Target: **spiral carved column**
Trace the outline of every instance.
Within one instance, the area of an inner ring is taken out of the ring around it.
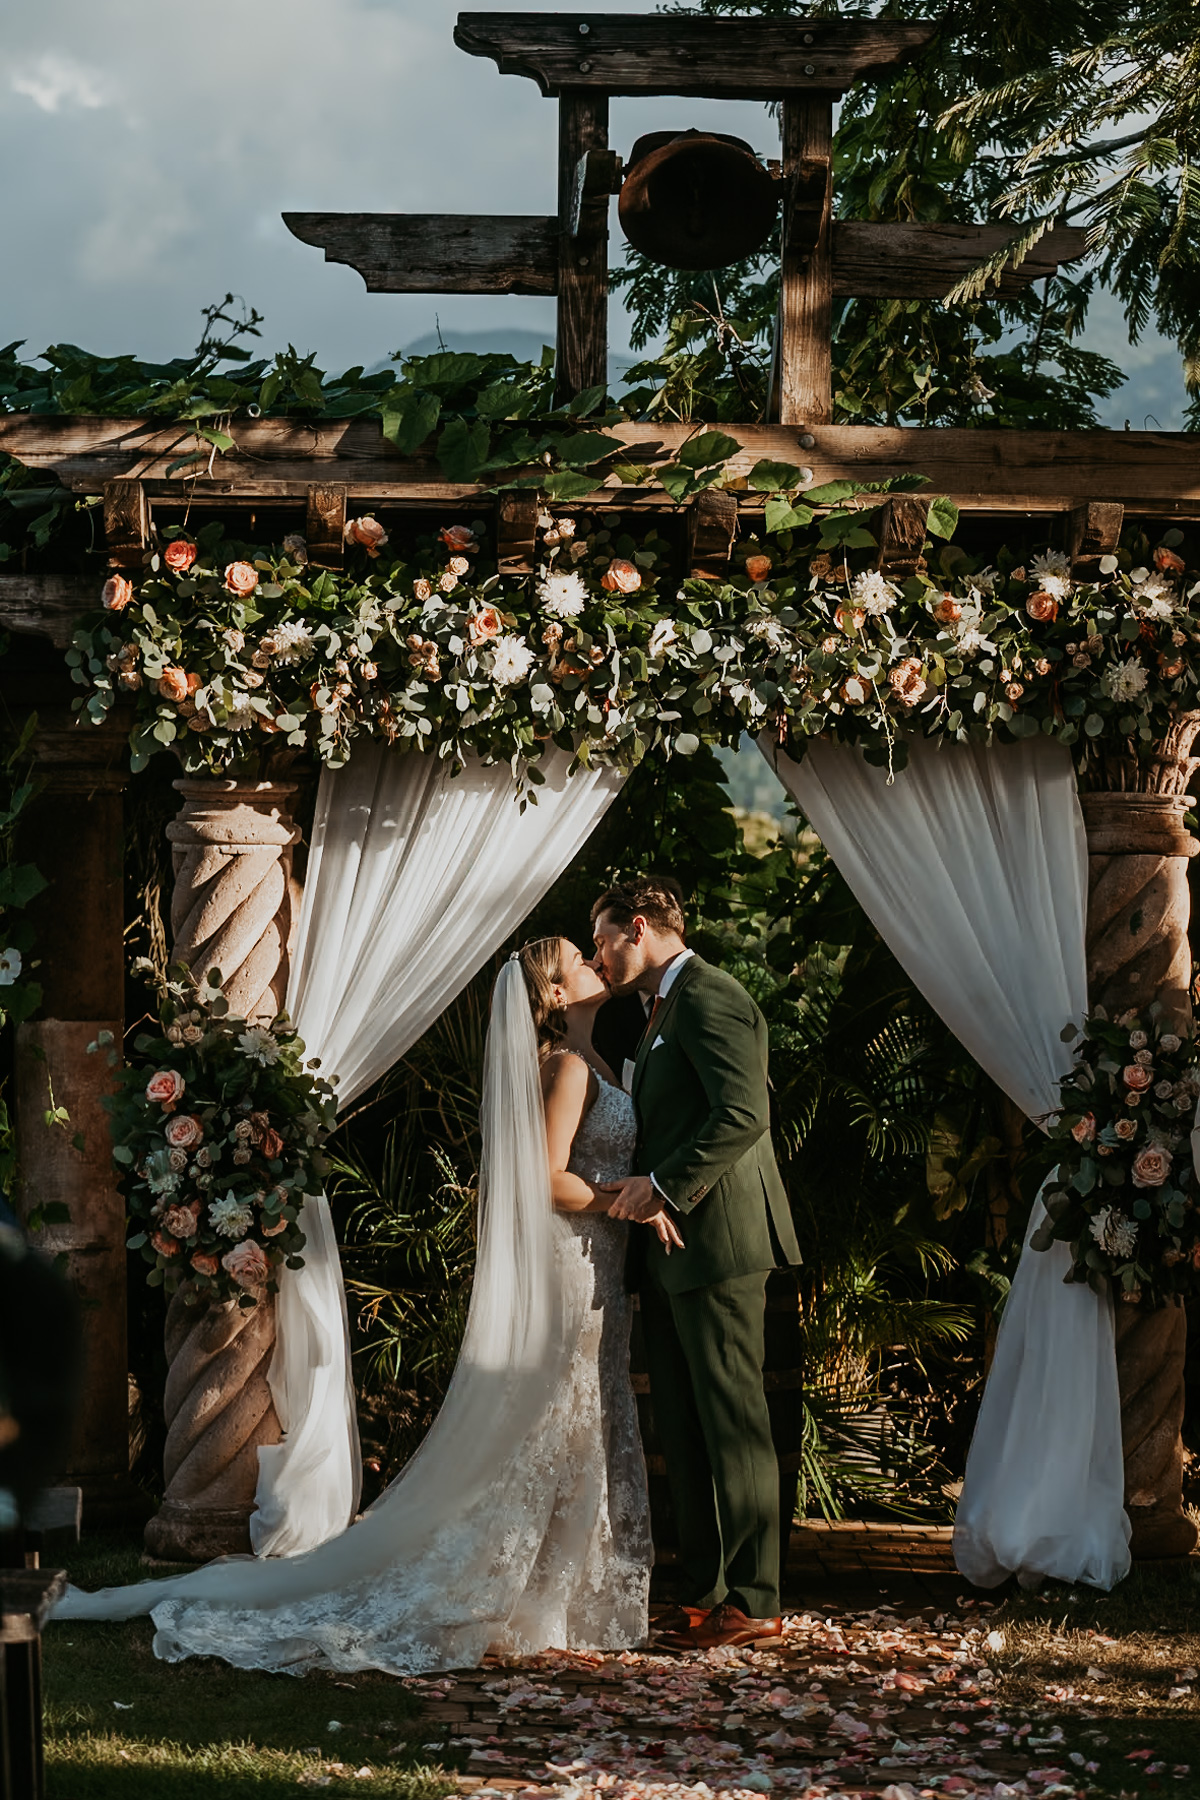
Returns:
[[[1182,820],[1192,798],[1183,791],[1195,767],[1189,755],[1199,722],[1185,721],[1176,729],[1173,741],[1143,775],[1157,791],[1106,791],[1081,794],[1089,853],[1088,974],[1090,1000],[1115,1014],[1157,1002],[1174,1025],[1186,1028],[1191,1021],[1188,860],[1200,847]],[[1198,1534],[1182,1503],[1184,1385],[1187,1316],[1178,1300],[1152,1313],[1118,1300],[1116,1306],[1116,1351],[1121,1399],[1126,1508],[1132,1525],[1132,1553],[1138,1559],[1185,1556],[1195,1547]],[[1129,769],[1108,770],[1109,777],[1128,778]]]
[[[169,1370],[164,1396],[168,1433],[164,1462],[166,1489],[163,1505],[145,1532],[150,1553],[166,1559],[199,1561],[251,1549],[248,1522],[254,1507],[259,1447],[279,1442],[281,1434],[267,1380],[275,1339],[275,1301],[264,1295],[255,1308],[190,1304],[186,1286],[177,1291],[168,1308],[165,1339]],[[201,981],[215,967],[233,1014],[267,1024],[284,1008],[290,953],[299,916],[300,889],[292,874],[293,847],[300,834],[289,816],[294,785],[181,779],[182,811],[166,831],[173,848],[175,883],[172,900],[173,960],[187,965]]]

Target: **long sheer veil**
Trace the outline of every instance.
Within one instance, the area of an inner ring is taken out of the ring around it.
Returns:
[[[155,1611],[164,1655],[188,1643],[189,1615],[201,1614],[207,1650],[254,1666],[272,1628],[269,1616],[248,1631],[246,1616],[280,1608],[280,1641],[321,1642],[318,1597],[347,1594],[352,1608],[380,1577],[401,1574],[406,1590],[438,1616],[424,1622],[450,1635],[470,1624],[477,1634],[506,1619],[528,1575],[519,1555],[488,1556],[489,1544],[470,1540],[500,1531],[506,1518],[520,1518],[528,1460],[521,1452],[543,1427],[568,1368],[573,1321],[566,1319],[554,1238],[562,1227],[552,1208],[535,1032],[521,966],[514,956],[503,965],[494,987],[483,1074],[477,1265],[463,1344],[442,1408],[417,1453],[371,1508],[343,1534],[304,1554],[276,1559],[228,1558],[180,1576],[85,1593],[72,1589],[56,1611],[59,1618],[121,1619]],[[252,1658],[239,1649],[248,1638],[258,1643]],[[231,1640],[227,1650],[221,1636],[223,1618]],[[455,1639],[465,1654],[472,1641]]]

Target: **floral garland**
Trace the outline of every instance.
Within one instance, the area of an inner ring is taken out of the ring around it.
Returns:
[[[305,1239],[297,1221],[304,1196],[320,1189],[324,1168],[320,1147],[336,1122],[333,1088],[303,1065],[304,1044],[281,1016],[270,1029],[231,1015],[214,970],[203,987],[186,976],[160,986],[161,1036],[141,1035],[134,1041],[138,1059],[120,1068],[109,1105],[114,1151],[132,1218],[146,1222],[127,1241],[151,1265],[147,1280],[172,1292],[185,1280],[198,1303],[236,1299],[243,1308],[255,1305],[262,1293],[276,1291],[279,1267],[300,1268]],[[103,1033],[90,1049],[106,1049],[116,1067],[111,1033]],[[151,974],[150,963],[140,961],[134,972]]]
[[[1030,1241],[1042,1251],[1058,1240],[1069,1244],[1073,1260],[1069,1281],[1086,1282],[1100,1293],[1110,1284],[1123,1301],[1154,1308],[1173,1294],[1196,1292],[1200,1273],[1200,1215],[1189,1133],[1200,1089],[1195,1043],[1152,1016],[1144,1020],[1132,1011],[1113,1021],[1099,1008],[1086,1020],[1074,1070],[1060,1085],[1062,1108],[1050,1133],[1060,1159],[1045,1201],[1047,1216]]]
[[[133,767],[171,745],[189,771],[223,773],[246,763],[274,740],[341,764],[361,734],[458,758],[470,753],[532,767],[549,742],[628,767],[652,749],[681,754],[772,725],[798,755],[807,737],[826,734],[862,744],[868,759],[902,767],[909,734],[1011,740],[1043,732],[1075,747],[1084,767],[1100,751],[1138,756],[1200,702],[1200,638],[1188,605],[1200,591],[1186,576],[1179,530],[1101,559],[1096,581],[1074,581],[1066,554],[1052,549],[1021,562],[1002,549],[991,566],[947,542],[901,582],[880,572],[869,519],[880,498],[837,494],[827,513],[785,495],[766,502],[766,531],[746,543],[727,580],[670,579],[672,548],[645,522],[634,529],[601,514],[540,515],[537,574],[524,580],[502,579],[484,550],[484,523],[454,524],[393,557],[385,525],[368,515],[346,525],[350,567],[343,575],[311,569],[301,537],[260,555],[223,541],[218,527],[172,536],[150,555],[140,582],[115,574],[105,583],[102,613],[81,623],[67,660],[87,695],[77,703],[99,722],[119,695],[134,697]],[[948,538],[957,519],[948,502],[933,502],[929,529]]]

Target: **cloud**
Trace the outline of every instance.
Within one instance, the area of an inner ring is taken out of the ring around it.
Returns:
[[[53,114],[68,107],[89,110],[100,108],[109,103],[109,92],[102,73],[54,52],[47,52],[32,60],[24,69],[12,75],[10,85],[13,92],[32,100],[41,111]]]

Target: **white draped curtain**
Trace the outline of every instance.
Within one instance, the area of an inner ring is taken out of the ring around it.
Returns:
[[[346,1106],[398,1061],[532,910],[582,846],[623,783],[624,775],[608,766],[566,774],[572,758],[556,749],[540,762],[545,784],[527,790],[523,810],[510,768],[471,760],[456,776],[438,756],[363,744],[346,767],[321,775],[299,931],[288,993],[288,1009],[321,1073],[338,1079],[338,1107]],[[307,1240],[304,1268],[281,1275],[270,1385],[285,1439],[261,1450],[251,1539],[258,1556],[291,1556],[313,1548],[346,1527],[358,1506],[360,1468],[345,1295],[328,1202],[323,1195],[307,1199],[301,1221]]]
[[[1086,1012],[1086,844],[1070,751],[1042,737],[1002,747],[910,741],[908,765],[891,780],[852,746],[815,741],[797,764],[763,735],[759,747],[814,828],[864,910],[922,994],[981,1066],[1029,1117],[1037,1119],[1056,1107],[1058,1082],[1072,1061],[1059,1033]],[[1034,1252],[1026,1240],[1005,1310],[968,1462],[954,1537],[957,1566],[976,1585],[994,1586],[1013,1573],[1030,1585],[1046,1575],[1110,1588],[1130,1567],[1111,1300],[1063,1280],[1071,1261],[1065,1244]]]

